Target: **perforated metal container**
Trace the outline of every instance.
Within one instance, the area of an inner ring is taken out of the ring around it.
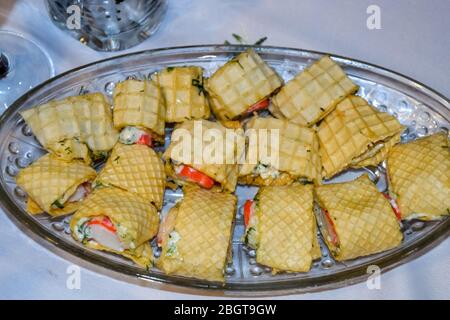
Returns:
[[[56,77],[27,93],[12,105],[0,119],[0,196],[1,204],[7,214],[20,228],[34,239],[62,256],[83,266],[124,280],[160,288],[173,290],[173,286],[183,286],[196,293],[255,296],[315,291],[343,286],[367,279],[367,267],[375,264],[385,271],[401,264],[435,246],[449,235],[450,219],[431,222],[412,221],[403,225],[404,240],[400,246],[390,251],[350,261],[337,262],[332,259],[322,241],[322,258],[314,263],[311,271],[307,273],[283,273],[272,276],[270,268],[257,265],[254,251],[245,249],[241,241],[244,230],[241,207],[246,199],[252,198],[256,191],[255,187],[238,187],[239,208],[236,213],[236,226],[233,237],[233,262],[225,269],[226,285],[176,276],[167,276],[155,268],[148,271],[136,267],[129,261],[114,255],[86,249],[72,239],[68,225],[71,217],[51,218],[47,215],[31,216],[24,211],[26,195],[16,186],[14,178],[18,171],[42,155],[44,151],[20,116],[19,111],[53,99],[58,99],[77,94],[98,91],[111,97],[115,83],[129,77],[142,79],[167,66],[186,65],[197,65],[203,67],[209,75],[227,60],[244,50],[247,46],[218,46],[210,45],[161,49],[139,52],[101,61],[72,70]],[[403,140],[410,140],[442,130],[448,131],[450,124],[449,100],[422,84],[391,71],[376,66],[342,57],[331,55],[360,87],[359,94],[380,110],[389,112],[398,118],[407,128],[402,137]],[[287,81],[308,64],[320,57],[323,53],[276,47],[255,47],[258,53]],[[356,170],[349,170],[329,182],[350,180],[368,171],[382,191],[386,186],[384,166],[375,168]],[[182,195],[178,192],[166,191],[163,215]]]

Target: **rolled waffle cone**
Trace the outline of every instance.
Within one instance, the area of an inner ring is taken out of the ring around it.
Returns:
[[[221,148],[216,148],[215,140],[213,139],[206,141],[205,136],[206,132],[215,132],[225,139],[227,134],[226,129],[220,123],[204,120],[192,120],[181,123],[173,130],[171,142],[164,154],[165,159],[191,166],[195,169],[207,175],[220,184],[222,188],[230,192],[235,191],[238,175],[238,160],[243,151],[239,146],[238,140],[243,143],[243,135],[235,130],[227,129],[229,134],[235,134],[236,140]],[[210,153],[205,150],[214,150],[223,156],[220,163],[216,162],[214,157],[206,158],[202,156]],[[173,168],[169,168],[168,175],[177,180],[177,178],[174,174]],[[197,130],[201,127],[201,132]]]
[[[267,65],[253,49],[249,49],[235,57],[217,70],[206,82],[206,89],[209,95],[212,110],[219,120],[232,120],[243,114],[254,104],[269,96],[282,85],[282,80],[272,68]]]
[[[258,200],[255,211],[258,219],[257,225],[259,238],[256,258],[258,263],[272,267],[275,271],[306,272],[310,270],[311,265],[315,251],[314,245],[317,246],[316,225],[315,218],[312,210],[313,204],[313,189],[312,185],[299,185],[295,186],[263,187],[258,191]]]
[[[114,90],[114,125],[117,129],[121,129],[126,126],[134,126],[144,128],[150,130],[154,139],[161,142],[164,142],[165,124],[165,107],[164,98],[157,82],[153,80],[126,80],[117,84]]]
[[[110,106],[104,96],[99,93],[93,93],[80,96],[71,97],[61,100],[54,100],[42,105],[21,112],[22,116],[30,127],[38,140],[45,148],[66,158],[71,158],[63,151],[61,155],[58,149],[52,150],[58,142],[74,138],[87,145],[92,151],[107,151],[111,149],[118,139],[118,132],[113,128]]]
[[[321,207],[328,211],[334,225],[339,241],[339,245],[337,248],[327,242],[327,244],[336,260],[346,260],[368,255],[391,249],[397,246],[401,243],[403,235],[400,231],[400,226],[392,209],[387,199],[379,192],[374,184],[369,179],[366,174],[356,180],[345,183],[322,185],[316,188],[316,193]]]
[[[302,178],[311,181],[319,182],[321,175],[321,165],[319,151],[319,144],[316,132],[312,129],[296,125],[285,120],[270,118],[253,117],[246,125],[246,134],[249,138],[246,157],[247,162],[240,167],[239,178],[240,183],[247,183],[259,185],[277,185],[290,184]],[[272,178],[262,179],[260,175],[253,172],[258,163],[269,165],[279,171],[279,176]],[[270,137],[272,129],[279,137],[273,141]],[[258,138],[256,141],[250,137],[250,131],[254,132]],[[272,149],[278,156],[275,158],[270,157]],[[267,134],[267,138],[261,131],[263,129],[268,129]],[[267,157],[262,156],[267,153]]]
[[[80,184],[96,178],[96,171],[81,161],[73,161],[69,162],[60,159],[54,155],[50,154],[46,154],[26,168],[22,169],[18,174],[16,179],[17,185],[23,189],[28,195],[28,208],[31,213],[40,213],[36,206],[53,216],[63,215],[75,211],[81,203],[77,202],[69,204],[62,209],[53,208],[52,205],[55,201],[61,198],[67,199],[73,194]]]
[[[396,197],[403,219],[418,218],[427,220],[450,214],[450,159],[448,139],[447,135],[443,133],[439,133],[404,144],[398,144],[391,150],[387,159],[387,166],[390,185],[391,189]]]
[[[210,118],[210,111],[208,102],[205,96],[203,85],[203,71],[201,67],[191,66],[189,67],[170,67],[163,70],[158,74],[159,83],[161,87],[166,103],[166,113],[165,118],[166,122],[181,122],[192,119]]]
[[[270,109],[275,116],[281,116],[297,124],[305,126],[311,126],[331,112],[337,104],[347,96],[357,91],[358,86],[351,81],[340,67],[340,66],[327,56],[324,56],[301,72],[293,79],[286,84],[274,97]]]
[[[101,188],[95,190],[82,204],[71,220],[70,225],[73,237],[80,242],[75,231],[78,221],[83,218],[92,218],[100,216],[108,216],[117,229],[119,225],[127,230],[127,238],[134,243],[135,249],[126,249],[122,251],[117,251],[104,246],[94,241],[86,240],[83,244],[94,249],[112,252],[134,260],[138,264],[147,268],[152,262],[152,252],[148,242],[151,239],[155,236],[158,230],[159,222],[159,216],[155,207],[140,197],[132,193],[116,188]]]
[[[155,151],[147,146],[134,144],[135,145],[126,145],[117,143],[113,150],[104,167],[97,177],[96,182],[120,188],[136,194],[146,200],[154,204],[159,210],[162,205],[164,193],[166,176],[163,162]]]
[[[334,111],[326,117],[320,124],[317,131],[320,144],[320,151],[323,168],[323,176],[329,178],[348,167],[359,167],[369,164],[375,164],[381,162],[386,156],[392,145],[399,141],[400,135],[404,128],[394,116],[381,112],[377,110],[360,97],[356,96],[350,96],[339,103]]]
[[[236,203],[236,197],[230,194],[213,192],[198,188],[188,188],[185,192],[183,200],[178,204],[175,225],[173,230],[179,234],[180,238],[176,244],[176,250],[169,256],[167,244],[163,246],[161,257],[157,263],[158,267],[168,274],[180,275],[213,281],[224,282],[223,272],[226,262],[230,242]]]
[[[86,144],[77,139],[73,138],[57,142],[48,146],[48,149],[54,154],[64,160],[69,161],[73,159],[82,160],[87,164],[91,164],[92,160],[90,157],[89,150]]]

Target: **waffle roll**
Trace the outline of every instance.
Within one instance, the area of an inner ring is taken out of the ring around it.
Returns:
[[[320,248],[317,241],[316,222],[313,210],[313,184],[285,186],[273,186],[261,187],[254,201],[255,205],[246,229],[246,239],[256,250],[256,262],[273,268],[273,274],[279,271],[298,272],[306,272],[310,270],[312,261],[320,256]]]
[[[38,140],[45,149],[60,156],[65,159],[85,158],[85,149],[81,144],[85,144],[93,153],[110,151],[118,139],[118,133],[113,126],[110,106],[105,97],[99,93],[93,93],[84,95],[71,97],[61,100],[54,100],[39,106],[21,112],[22,116],[31,129]],[[75,149],[71,152],[66,148],[71,146]],[[63,149],[60,148],[60,143],[66,144]]]
[[[157,209],[161,209],[162,205],[166,178],[164,166],[163,162],[155,151],[147,146],[135,144],[131,145],[125,145],[118,142],[112,151],[105,165],[98,175],[95,183],[101,185],[113,186],[133,193],[154,204]]]
[[[162,242],[162,252],[160,258],[157,262],[157,266],[166,273],[191,277],[212,281],[224,282],[224,269],[229,251],[236,204],[236,198],[233,194],[215,192],[195,187],[184,188],[184,198],[168,213],[176,215],[173,228],[168,235]]]
[[[169,67],[159,72],[158,77],[159,81],[166,105],[165,122],[181,122],[192,119],[208,119],[210,116],[210,110],[203,86],[203,68],[195,66],[184,67]]]
[[[358,90],[358,86],[350,80],[338,64],[333,61],[330,57],[325,56],[306,68],[284,86],[281,89],[272,100],[272,104],[268,109],[277,117],[285,118],[294,123],[304,126],[312,126],[332,111],[337,104],[350,94],[354,93]]]
[[[81,161],[65,161],[52,154],[48,153],[43,156],[26,168],[22,169],[18,174],[16,178],[16,184],[28,194],[27,207],[27,211],[31,214],[37,214],[45,212],[53,216],[58,216],[74,212],[80,205],[82,198],[73,201],[72,197],[83,184],[94,180],[96,176],[96,171]]]
[[[446,133],[438,133],[413,141],[397,145],[393,147],[388,156],[387,161],[387,168],[391,193],[393,197],[397,202],[403,219],[414,219],[433,220],[450,214],[450,159],[448,137]]]
[[[91,154],[89,149],[85,143],[80,142],[78,138],[72,138],[56,142],[48,146],[48,150],[53,154],[58,157],[59,157],[63,160],[69,161],[73,160],[83,160],[86,164],[90,165],[92,163]]]
[[[116,188],[100,188],[95,190],[82,204],[71,220],[70,226],[72,233],[74,239],[81,242],[87,247],[98,250],[112,252],[133,260],[137,264],[144,267],[149,267],[153,263],[152,258],[153,254],[148,241],[154,237],[158,230],[159,220],[159,216],[155,207],[144,199],[132,193]]]
[[[264,118],[255,116],[250,119],[246,126],[246,136],[248,140],[246,154],[246,161],[240,168],[239,177],[238,182],[242,184],[259,185],[288,185],[300,180],[300,179],[318,182],[321,180],[321,164],[319,152],[319,143],[316,133],[313,129],[302,127],[282,119],[269,118]],[[278,138],[273,141],[270,137],[272,130],[278,130]],[[272,157],[268,155],[272,150],[278,154],[278,159]],[[261,134],[261,129],[267,129],[267,137]],[[257,135],[251,138],[250,130],[251,130]],[[278,147],[272,147],[271,143],[278,143]],[[266,153],[261,153],[261,149],[265,149]]]
[[[212,110],[215,115],[220,121],[233,120],[244,114],[250,107],[268,97],[282,85],[282,80],[276,72],[264,62],[258,54],[251,48],[246,51],[241,53],[221,67],[206,81],[206,87],[210,100]]]
[[[177,125],[172,133],[171,142],[163,156],[166,161],[166,174],[179,185],[191,184],[186,180],[181,178],[176,172],[178,167],[186,165],[200,172],[214,180],[216,185],[220,185],[220,189],[230,192],[234,191],[236,187],[238,175],[238,161],[243,153],[243,149],[244,139],[243,134],[238,131],[224,128],[220,123],[204,120],[189,120]],[[224,143],[215,144],[217,140],[207,138],[208,132],[217,134]],[[224,141],[231,135],[235,138],[229,143]],[[221,156],[217,162],[214,154]],[[213,157],[209,157],[212,153]]]
[[[164,143],[165,125],[165,102],[157,80],[126,80],[119,83],[115,86],[113,97],[114,111],[113,115],[114,125],[119,131],[126,127],[137,127],[150,133],[153,140]]]
[[[320,145],[320,151],[323,168],[323,177],[328,178],[349,167],[361,167],[369,165],[375,165],[385,159],[390,148],[396,143],[400,141],[400,135],[404,128],[395,117],[387,113],[380,112],[370,105],[363,98],[356,96],[350,96],[338,104],[335,110],[326,117],[320,124],[317,129]]]
[[[389,203],[370,180],[366,174],[353,181],[344,183],[322,185],[316,188],[316,193],[321,210],[317,217],[321,231],[326,243],[335,259],[339,261],[352,259],[373,254],[394,248],[401,243],[403,236],[400,230],[400,225]],[[332,239],[335,232],[335,240]]]

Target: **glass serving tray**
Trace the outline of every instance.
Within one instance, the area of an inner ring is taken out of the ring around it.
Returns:
[[[123,280],[157,288],[202,294],[247,296],[284,294],[316,291],[344,286],[365,280],[371,275],[367,271],[369,266],[376,265],[384,272],[409,260],[428,250],[448,237],[450,230],[450,218],[432,222],[411,221],[403,224],[404,241],[398,248],[378,254],[345,262],[334,262],[321,239],[322,258],[313,263],[311,271],[307,273],[283,273],[272,276],[271,269],[257,264],[254,250],[248,250],[241,242],[244,229],[241,207],[245,201],[256,193],[256,187],[237,187],[238,209],[236,213],[236,225],[233,236],[233,262],[225,268],[226,284],[221,284],[177,276],[168,276],[157,269],[143,270],[127,260],[115,255],[87,249],[72,239],[68,224],[70,217],[51,218],[47,215],[31,216],[24,211],[26,195],[16,186],[14,177],[20,169],[25,167],[45,152],[35,138],[20,116],[19,111],[51,100],[89,92],[101,92],[111,99],[115,83],[131,77],[142,79],[167,66],[188,65],[198,65],[206,70],[207,77],[221,65],[248,46],[236,46],[208,45],[150,50],[111,58],[74,69],[51,79],[30,91],[14,103],[0,118],[0,203],[7,215],[26,233],[41,244],[67,259],[82,266]],[[450,124],[450,111],[448,99],[422,84],[396,73],[377,66],[339,56],[331,55],[360,87],[358,93],[381,111],[389,112],[398,118],[407,128],[402,136],[403,142],[442,130],[448,131]],[[317,59],[325,53],[295,49],[275,47],[253,47],[287,82],[308,64]],[[381,191],[386,188],[385,169],[382,163],[380,166],[355,170],[349,170],[327,182],[347,181],[368,172]],[[165,196],[164,214],[182,194],[168,189]]]

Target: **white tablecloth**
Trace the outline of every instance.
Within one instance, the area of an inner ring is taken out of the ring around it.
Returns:
[[[231,33],[238,33],[251,43],[264,36],[268,37],[266,44],[310,49],[334,53],[378,64],[414,78],[432,87],[446,96],[450,96],[450,20],[448,16],[450,5],[449,0],[417,1],[399,0],[395,1],[359,0],[292,0],[286,1],[264,0],[172,0],[166,17],[159,31],[140,45],[127,51],[133,51],[161,47],[213,43],[221,43],[226,39],[232,41]],[[0,212],[0,298],[91,298],[200,299],[204,296],[187,294],[185,290],[165,291],[123,282],[86,269],[81,270],[81,290],[71,290],[66,288],[67,268],[71,263],[36,243],[21,232],[4,214]],[[450,298],[450,240],[448,239],[426,254],[381,276],[381,290],[371,290],[363,283],[335,290],[311,294],[282,296],[289,299],[341,298],[345,299],[404,298]],[[16,31],[32,38],[49,52],[57,73],[115,54],[100,53],[84,46],[55,27],[48,18],[43,1],[19,0],[2,0],[0,4],[0,29]],[[369,30],[366,25],[367,7],[373,3],[381,8],[381,30]]]

